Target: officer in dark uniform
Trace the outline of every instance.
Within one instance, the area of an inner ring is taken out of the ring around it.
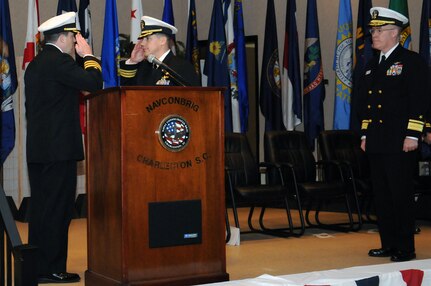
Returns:
[[[430,95],[427,89],[427,66],[423,59],[416,53],[403,48],[399,43],[401,30],[408,23],[408,19],[398,12],[385,8],[375,7],[370,10],[372,18],[369,24],[374,48],[380,51],[367,65],[363,76],[362,87],[363,97],[365,101],[363,106],[361,131],[362,135],[361,148],[367,152],[370,163],[375,205],[381,242],[381,248],[370,250],[368,254],[373,257],[391,257],[391,261],[407,261],[416,258],[414,239],[415,224],[414,209],[413,184],[414,169],[416,171],[418,141],[421,137],[425,119],[424,115],[429,105],[429,99]]]
[[[178,86],[184,85],[189,86],[200,86],[200,80],[191,63],[186,60],[174,55],[170,48],[170,40],[171,36],[177,33],[177,28],[163,21],[147,16],[143,16],[141,20],[141,33],[129,59],[125,61],[120,62],[120,67],[121,85],[136,85],[153,86],[157,85]],[[171,72],[165,73],[162,68],[154,62],[150,63],[151,55],[169,67],[175,74]]]
[[[70,12],[52,18],[40,25],[38,30],[44,34],[45,42],[43,49],[28,66],[25,73],[25,85],[27,129],[27,160],[31,192],[28,242],[38,248],[37,257],[38,283],[65,283],[76,282],[80,280],[79,274],[66,272],[69,224],[72,218],[75,200],[77,173],[77,161],[83,160],[84,156],[79,110],[80,91],[93,92],[103,87],[100,61],[92,55],[92,49],[76,29],[76,12]],[[84,69],[74,61],[75,52],[83,58]]]

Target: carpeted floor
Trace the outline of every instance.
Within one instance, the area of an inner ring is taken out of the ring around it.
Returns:
[[[254,277],[264,274],[277,275],[282,275],[322,270],[335,269],[364,265],[389,263],[389,258],[372,258],[367,255],[368,249],[380,247],[378,234],[374,224],[365,224],[362,230],[358,232],[343,233],[317,229],[307,229],[304,235],[299,238],[280,238],[258,234],[242,234],[240,246],[226,245],[227,261],[227,270],[232,280]],[[87,250],[86,239],[86,219],[74,219],[70,228],[68,272],[78,272],[82,278],[81,282],[70,285],[84,285],[84,273],[87,264],[86,255]],[[421,233],[415,236],[417,259],[424,259],[431,258],[431,221],[417,221],[421,229]],[[285,218],[285,214],[280,210],[269,210],[270,223],[279,224]],[[27,224],[17,223],[22,239],[26,242],[27,234]],[[246,226],[246,220],[247,214],[245,209],[240,209],[240,220],[241,226]],[[339,219],[340,214],[332,213],[327,217],[331,220]],[[49,284],[53,285],[63,285],[61,284]]]

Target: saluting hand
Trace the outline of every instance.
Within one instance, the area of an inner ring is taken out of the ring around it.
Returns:
[[[92,54],[92,50],[88,43],[86,41],[81,34],[77,34],[75,37],[76,41],[75,46],[75,50],[78,55],[82,57],[84,57],[84,55]]]
[[[133,49],[131,54],[130,61],[135,64],[140,62],[144,60],[145,58],[143,46],[141,45],[142,41],[143,40],[137,40],[139,41],[135,44],[134,49]]]

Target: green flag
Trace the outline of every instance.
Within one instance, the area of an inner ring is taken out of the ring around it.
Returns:
[[[407,0],[390,0],[389,5],[389,9],[395,10],[396,11],[402,14],[408,18],[409,20],[408,4]],[[401,35],[400,44],[404,47],[410,49],[411,47],[410,43],[411,41],[411,35],[410,20],[406,27],[404,27],[401,33]]]

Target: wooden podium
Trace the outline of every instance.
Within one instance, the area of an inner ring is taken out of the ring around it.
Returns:
[[[229,280],[226,271],[225,232],[224,139],[223,98],[222,91],[216,88],[152,87],[122,87],[103,90],[87,97],[87,182],[88,204],[88,269],[85,274],[85,285],[190,285]]]

